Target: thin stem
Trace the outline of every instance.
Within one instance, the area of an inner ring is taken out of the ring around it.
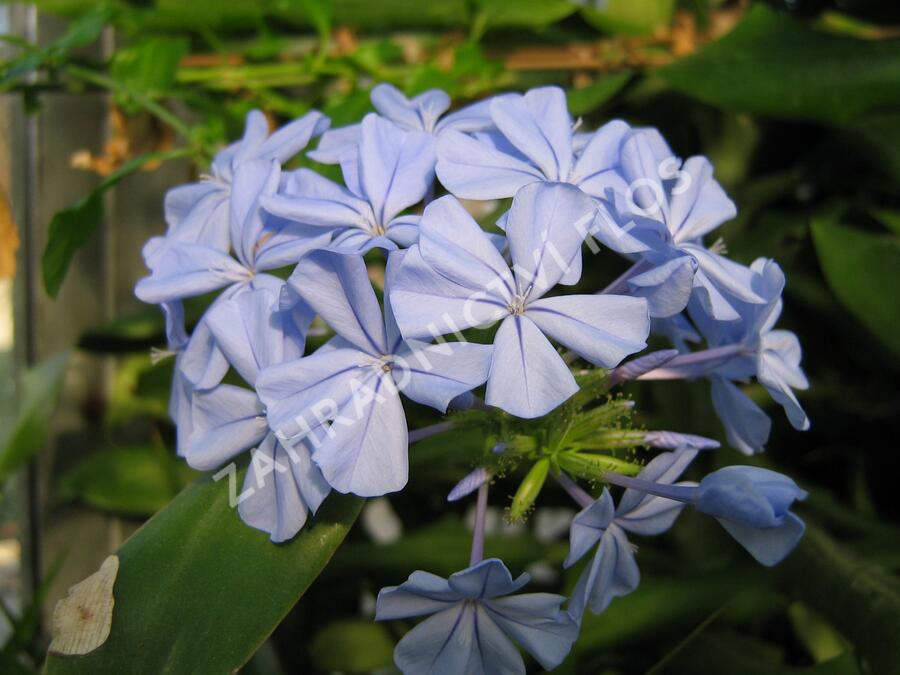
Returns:
[[[586,508],[592,504],[595,500],[591,495],[582,488],[564,472],[561,472],[555,476],[557,480],[565,490],[581,508]]]
[[[597,294],[609,294],[618,293],[627,289],[626,282],[631,278],[643,271],[650,266],[643,259],[636,262]]]
[[[636,379],[643,380],[667,380],[701,376],[722,365],[732,358],[747,353],[747,348],[742,342],[679,355],[667,362],[663,367],[652,370],[641,375]]]
[[[691,486],[682,486],[663,484],[638,478],[630,477],[613,472],[605,472],[602,477],[604,481],[621,487],[635,489],[639,491],[677,501],[688,503],[695,501],[697,491],[697,487]]]
[[[408,442],[410,444],[426,439],[432,436],[452,430],[454,427],[454,423],[451,419],[443,422],[438,423],[415,430],[409,433]]]
[[[163,106],[147,96],[101,73],[73,64],[67,64],[64,69],[72,76],[99,87],[111,91],[120,93],[128,96],[152,114],[168,125],[181,136],[186,139],[190,139],[190,129],[187,124]]]
[[[489,484],[490,483],[486,482],[479,487],[477,495],[477,501],[474,526],[470,559],[470,567],[479,563],[483,560],[484,554],[484,540]]]

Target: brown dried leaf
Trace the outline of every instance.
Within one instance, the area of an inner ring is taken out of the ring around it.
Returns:
[[[66,655],[82,655],[87,654],[104,644],[110,634],[114,604],[113,589],[119,567],[119,558],[112,554],[106,558],[98,571],[70,588],[66,597],[56,603],[52,618],[52,630],[53,638],[49,648],[50,652]]]

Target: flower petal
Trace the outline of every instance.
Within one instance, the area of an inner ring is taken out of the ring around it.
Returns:
[[[568,611],[579,624],[588,605],[593,613],[600,614],[607,608],[614,598],[624,596],[635,590],[640,583],[640,573],[630,545],[623,531],[613,524],[606,530],[594,557],[579,579],[573,592]]]
[[[747,455],[762,452],[771,430],[771,420],[751,399],[732,383],[720,377],[711,377],[713,406],[725,429],[729,445]]]
[[[350,400],[340,410],[326,433],[327,437],[319,446],[313,438],[313,457],[329,484],[337,491],[366,497],[377,496],[402,489],[408,480],[408,435],[405,415],[398,393],[389,375],[374,374],[367,379],[360,379],[354,389]]]
[[[219,467],[236,455],[259,443],[269,431],[265,416],[264,407],[252,390],[225,384],[208,391],[195,392],[191,398],[191,435],[183,454],[190,466],[198,470],[207,471]]]
[[[559,87],[541,87],[532,89],[522,96],[507,96],[495,98],[491,104],[491,116],[496,126],[515,147],[538,167],[547,179],[553,181],[567,180],[572,166],[573,155],[571,129],[572,124],[567,108],[565,93]]]
[[[250,495],[237,506],[241,519],[250,526],[269,533],[272,541],[277,543],[289,540],[303,527],[309,514],[315,512],[330,490],[317,467],[313,463],[305,443],[299,443],[288,449],[277,440],[274,434],[270,433],[253,453],[243,486],[243,493]]]
[[[445,196],[429,204],[426,208],[420,221],[419,249],[422,257],[433,269],[451,281],[491,297],[506,300],[513,294],[509,267],[486,233],[453,196]]]
[[[461,600],[459,594],[452,590],[446,580],[436,575],[422,571],[414,571],[407,580],[398,586],[384,588],[379,592],[376,603],[376,621],[416,617],[440,611]]]
[[[508,316],[502,323],[495,336],[494,353],[487,385],[486,404],[501,408],[518,417],[527,418],[540,417],[557,407],[577,391],[578,387],[567,365],[531,319],[525,316]]]
[[[557,284],[564,275],[571,270],[576,256],[580,258],[581,245],[592,223],[596,210],[595,201],[573,186],[560,183],[533,183],[520,189],[513,200],[506,226],[507,237],[519,292],[524,293],[526,288],[531,288],[529,298],[538,298]]]
[[[483,384],[488,378],[494,348],[490,345],[462,342],[447,342],[436,344],[411,341],[404,344],[404,348],[398,351],[393,373],[395,381],[404,395],[415,401],[435,408],[445,413],[448,406],[454,398]]]
[[[605,368],[611,368],[619,364],[627,355],[638,352],[645,348],[650,325],[646,301],[640,298],[616,295],[570,295],[541,299],[528,304],[525,316],[529,318],[545,333],[590,362]]]
[[[569,553],[564,562],[564,567],[568,569],[598,543],[615,515],[615,509],[613,501],[608,489],[604,488],[602,496],[583,509],[573,518],[570,530],[570,542]]]
[[[365,261],[359,256],[347,256],[325,251],[318,251],[310,254],[300,262],[287,282],[304,300],[336,333],[364,351],[375,356],[381,356],[388,352],[383,315],[368,275]]]
[[[422,132],[404,132],[390,122],[370,113],[362,121],[359,148],[359,181],[364,194],[372,206],[377,223],[385,226],[404,209],[422,200],[432,185],[435,159],[434,138]]]
[[[514,580],[510,572],[503,562],[496,558],[491,558],[482,561],[464,570],[454,573],[448,580],[449,587],[464,598],[473,599],[492,598],[512,594],[527,584],[530,579],[529,575],[523,574]]]
[[[442,185],[454,195],[460,198],[485,200],[511,197],[524,185],[545,178],[540,170],[527,162],[499,150],[452,129],[448,129],[440,134],[437,145],[437,158],[436,173]]]
[[[337,348],[322,349],[304,358],[270,367],[262,371],[257,378],[256,386],[259,396],[266,405],[270,427],[278,433],[280,438],[291,439],[303,436],[333,418],[352,396],[351,382],[360,377],[360,369],[371,356],[345,345]]]
[[[560,605],[566,600],[563,596],[546,593],[531,593],[487,600],[482,603],[483,608],[508,636],[512,638],[535,658],[545,670],[551,670],[560,664],[565,659],[578,635],[578,626],[568,614],[560,611]]]
[[[431,339],[441,335],[458,332],[474,326],[488,325],[509,314],[505,303],[483,291],[474,290],[451,281],[439,273],[422,259],[419,244],[405,251],[392,253],[390,257],[399,256],[399,263],[390,288],[390,304],[400,330],[406,339]]]

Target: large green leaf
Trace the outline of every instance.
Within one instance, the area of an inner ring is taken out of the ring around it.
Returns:
[[[49,675],[69,673],[91,675],[232,673],[246,662],[325,567],[357,516],[364,500],[332,493],[315,516],[292,541],[279,546],[270,542],[267,535],[244,524],[230,505],[227,481],[216,482],[206,479],[193,484],[141,528],[117,552],[120,564],[114,588],[114,604],[111,633],[105,643],[85,656],[66,656],[50,653],[44,671]]]
[[[871,672],[880,675],[897,675],[900,671],[900,652],[897,648],[897,637],[900,633],[900,583],[882,568],[857,557],[816,527],[810,526],[801,544],[782,564],[782,573],[787,587],[808,605],[824,616],[846,637],[853,643],[859,655],[867,661]]]
[[[762,5],[755,5],[737,28],[723,38],[704,47],[695,54],[655,71],[673,87],[712,105],[743,112],[780,117],[844,123],[872,110],[900,104],[900,40],[875,41],[858,39],[814,30],[801,21],[778,13]]]
[[[0,487],[9,475],[44,447],[49,427],[49,421],[53,413],[62,384],[69,353],[62,353],[35,366],[23,375],[19,408],[11,427],[0,431]]]
[[[900,240],[895,237],[874,234],[844,226],[828,220],[818,220],[812,223],[812,232],[818,258],[829,285],[844,307],[896,354],[900,356],[900,307],[893,297],[900,285]]]

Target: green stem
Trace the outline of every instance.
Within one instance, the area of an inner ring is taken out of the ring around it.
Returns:
[[[181,136],[186,139],[190,139],[190,128],[186,123],[162,105],[145,95],[99,72],[74,64],[67,64],[64,68],[65,72],[78,79],[109,91],[125,95],[132,99],[138,104],[170,127]]]

